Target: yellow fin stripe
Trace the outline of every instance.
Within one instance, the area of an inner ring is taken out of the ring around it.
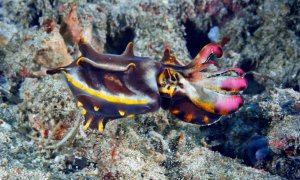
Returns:
[[[63,71],[68,81],[69,82],[77,88],[82,90],[89,94],[100,98],[112,103],[117,103],[131,105],[139,105],[146,104],[150,101],[143,99],[138,100],[134,99],[130,99],[113,96],[107,95],[101,92],[94,90],[83,85],[77,82],[67,73]]]

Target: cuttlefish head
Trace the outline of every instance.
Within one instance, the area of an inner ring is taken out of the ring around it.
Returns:
[[[216,119],[220,116],[230,114],[238,110],[243,105],[243,99],[239,93],[245,89],[246,89],[247,85],[243,70],[238,68],[232,68],[221,70],[216,62],[211,60],[213,56],[218,57],[222,57],[222,51],[221,46],[215,43],[210,43],[204,47],[190,64],[184,66],[180,64],[178,60],[174,60],[174,56],[169,55],[169,59],[167,55],[169,51],[165,52],[162,62],[165,68],[158,78],[158,83],[162,94],[171,99],[170,104],[170,112],[179,118],[184,116],[191,120],[188,122],[193,122],[193,117],[201,117],[203,122],[213,122],[208,118],[213,117]],[[199,124],[204,124],[199,122],[199,120],[194,120]],[[207,115],[200,116],[199,113]],[[180,117],[177,115],[181,113]]]

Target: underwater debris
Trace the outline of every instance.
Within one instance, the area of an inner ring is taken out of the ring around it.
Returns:
[[[55,29],[56,25],[55,21],[51,19],[45,19],[42,23],[42,28],[45,32],[50,33]]]
[[[59,33],[57,29],[55,29],[50,33],[49,34],[49,38],[43,40],[41,43],[42,48],[39,48],[33,58],[32,61],[36,64],[46,68],[51,68],[55,67],[59,65],[66,65],[71,63],[71,58],[70,54],[69,54],[65,43],[63,38],[62,37]]]
[[[207,35],[210,40],[214,42],[219,42],[220,31],[218,26],[213,26],[215,27],[212,27],[208,33],[208,35]],[[222,44],[224,44],[223,42]]]
[[[0,22],[0,46],[1,48],[7,45],[15,33],[17,33],[17,29],[14,25],[5,23],[1,21]],[[9,29],[9,31],[6,30]]]
[[[67,169],[65,170],[67,174],[73,172],[80,170],[83,170],[81,169],[88,167],[90,163],[88,162],[87,158],[83,157],[68,157],[65,161],[65,162]]]
[[[44,144],[46,145],[45,149],[57,149],[64,145],[68,142],[73,140],[77,133],[82,121],[81,118],[81,117],[80,113],[77,113],[77,115],[73,124],[73,126],[67,133],[63,138],[63,139],[56,143],[48,145],[49,144]]]
[[[4,120],[0,119],[0,128],[6,131],[11,131],[12,129],[11,125],[5,122]]]

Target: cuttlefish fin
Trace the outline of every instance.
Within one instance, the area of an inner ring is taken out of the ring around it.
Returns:
[[[122,56],[133,57],[134,55],[134,47],[133,42],[129,42],[126,48],[122,54]]]

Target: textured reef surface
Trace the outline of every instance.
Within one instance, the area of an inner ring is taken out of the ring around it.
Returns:
[[[300,25],[300,3],[296,0],[276,0],[272,1],[254,0],[153,0],[149,1],[143,0],[77,0],[7,0],[0,3],[0,179],[183,179],[300,179],[300,173]],[[161,109],[156,112],[121,119],[107,123],[103,135],[92,129],[84,131],[83,117],[62,75],[48,76],[45,71],[61,66],[66,66],[79,56],[78,45],[79,35],[83,35],[98,52],[121,54],[129,42],[134,42],[134,51],[137,56],[150,57],[159,61],[162,57],[165,49],[169,48],[183,63],[188,64],[194,58],[204,45],[214,41],[222,45],[224,54],[217,62],[221,68],[239,67],[245,71],[248,87],[243,93],[244,105],[236,112],[209,126],[199,126],[180,121],[168,112]]]

